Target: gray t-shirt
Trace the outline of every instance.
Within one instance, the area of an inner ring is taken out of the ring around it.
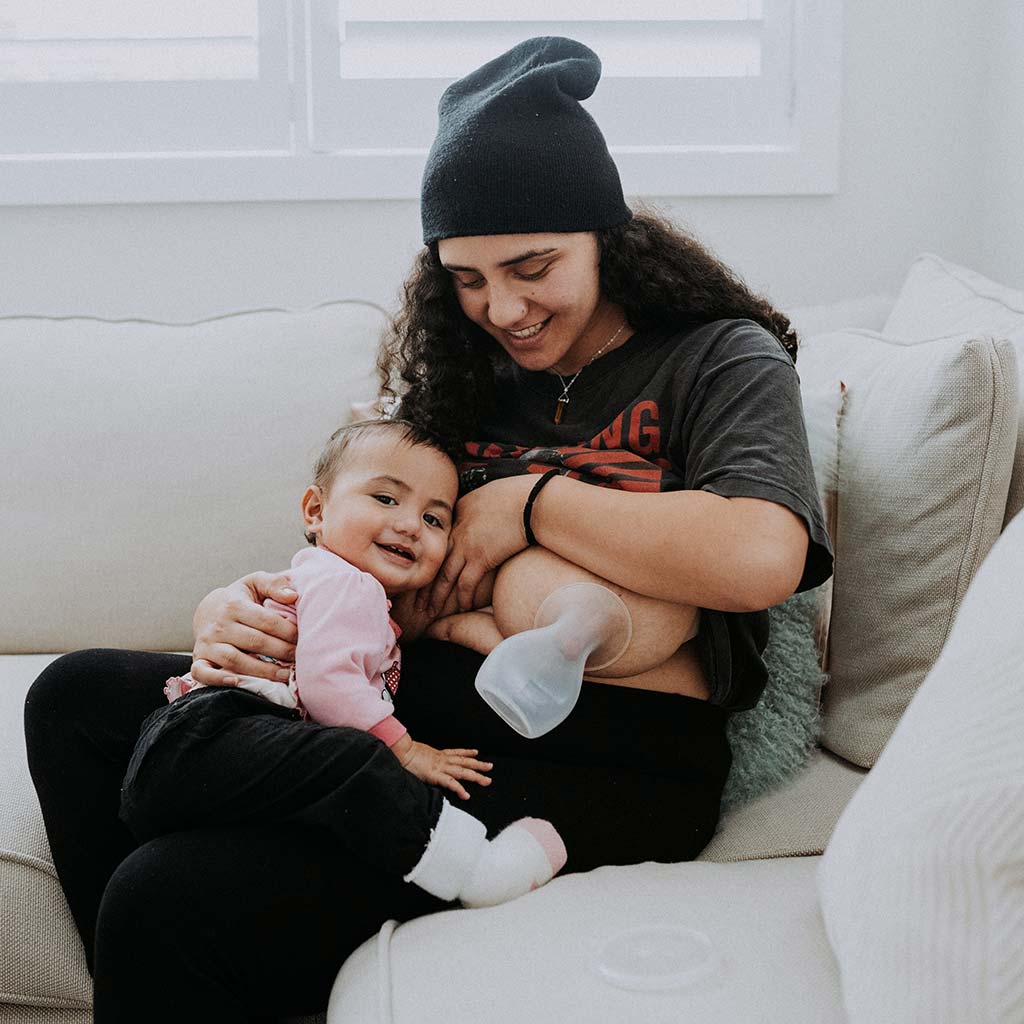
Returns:
[[[497,407],[479,428],[482,440],[469,443],[460,469],[463,492],[497,478],[559,467],[569,476],[600,485],[638,491],[707,490],[726,497],[754,497],[772,501],[791,509],[807,523],[810,541],[799,591],[819,585],[832,574],[832,555],[809,454],[797,373],[788,353],[774,336],[750,320],[721,320],[685,331],[661,329],[635,333],[627,342],[584,369],[572,387],[560,424],[553,421],[562,385],[553,373],[525,371],[510,361],[496,372]],[[733,711],[756,705],[768,677],[761,655],[768,640],[768,612],[736,613],[703,609],[697,644],[715,703]],[[623,544],[634,543],[627,524],[623,524]]]

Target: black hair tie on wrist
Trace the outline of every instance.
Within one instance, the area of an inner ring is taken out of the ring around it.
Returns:
[[[542,489],[551,478],[561,475],[561,469],[551,469],[543,474],[533,487],[525,503],[523,511],[523,526],[528,546],[536,546],[538,542],[532,530],[531,521],[532,510],[534,503]]]

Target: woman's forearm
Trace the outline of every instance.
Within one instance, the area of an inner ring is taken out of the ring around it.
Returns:
[[[778,603],[794,592],[802,573],[808,537],[804,521],[782,505],[754,498],[727,498],[705,491],[681,491],[658,494],[623,492],[561,477],[547,485],[532,508],[532,528],[539,543],[566,559],[635,592],[669,601],[728,611],[752,611]]]

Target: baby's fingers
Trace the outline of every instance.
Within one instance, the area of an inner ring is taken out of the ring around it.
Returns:
[[[465,789],[455,778],[450,775],[444,774],[438,779],[438,783],[459,795],[461,799],[466,800],[470,799],[469,793]]]
[[[445,767],[447,774],[458,779],[475,782],[481,785],[490,785],[492,781],[490,777],[482,775],[470,765],[464,764],[449,763]],[[472,764],[482,765],[482,770],[489,770],[490,765],[483,766],[479,761]]]
[[[449,768],[472,769],[476,771],[488,771],[493,767],[493,763],[479,760],[474,756],[477,752],[473,751],[463,752],[459,751],[447,750],[442,752],[445,756],[446,766]]]
[[[459,763],[467,762],[475,759],[479,752],[477,749],[450,748],[442,750],[441,753],[448,759],[454,762]],[[484,765],[491,767],[491,763],[474,761],[475,766]]]

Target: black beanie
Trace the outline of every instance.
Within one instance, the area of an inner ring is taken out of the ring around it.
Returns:
[[[601,75],[601,62],[595,53],[580,42],[561,37],[536,37],[523,42],[446,88],[439,102],[439,128],[425,167],[421,192],[421,213],[424,242],[428,244],[442,238],[493,234],[588,231],[623,223],[632,216],[624,201],[620,179],[599,127],[579,102],[592,94]]]

